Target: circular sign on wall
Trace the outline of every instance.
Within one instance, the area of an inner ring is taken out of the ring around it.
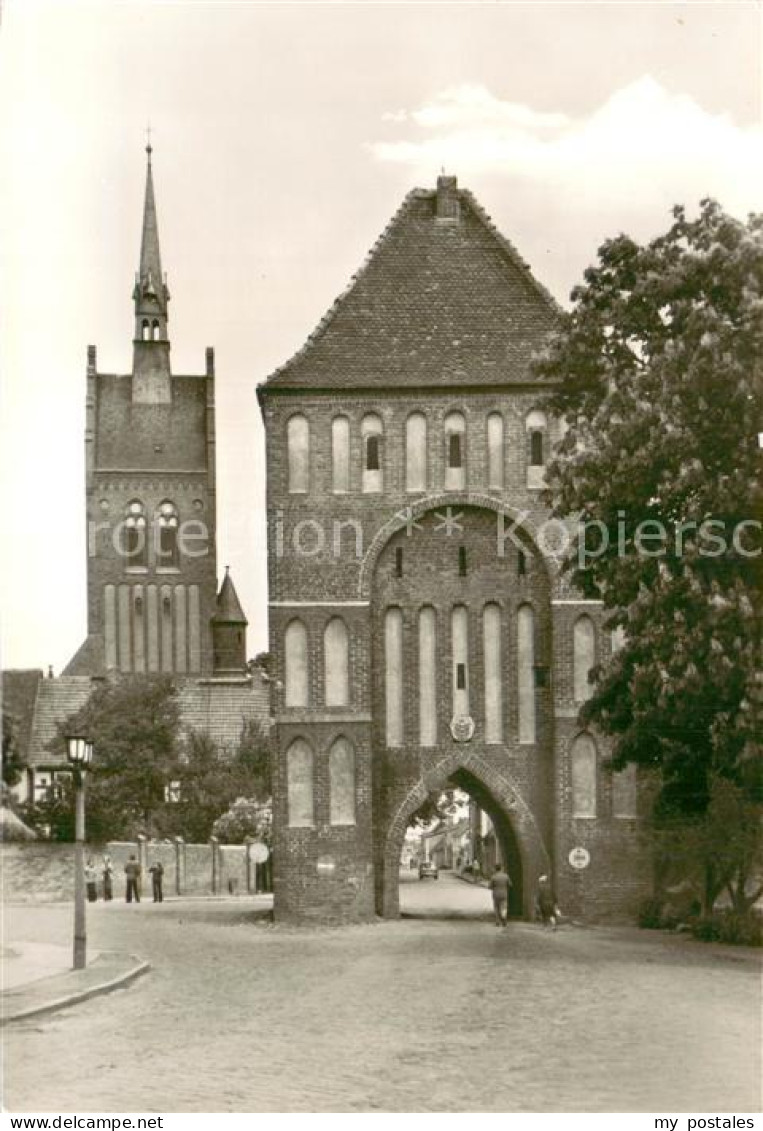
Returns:
[[[249,846],[250,857],[252,861],[258,864],[264,863],[269,858],[269,849],[264,843],[258,842],[252,842]]]
[[[461,743],[469,742],[473,737],[475,730],[475,724],[472,716],[454,716],[450,724],[451,733],[455,741]]]
[[[570,865],[576,869],[581,870],[587,867],[590,862],[590,854],[587,849],[580,847],[575,847],[570,852],[568,858]]]

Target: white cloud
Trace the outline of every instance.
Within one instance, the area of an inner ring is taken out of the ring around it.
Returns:
[[[443,91],[428,104],[396,117],[408,136],[373,143],[370,148],[377,160],[408,164],[431,181],[431,171],[443,167],[454,173],[482,172],[507,175],[568,193],[595,209],[615,196],[638,197],[643,205],[650,203],[663,207],[677,201],[715,195],[729,211],[744,213],[759,206],[759,193],[763,178],[763,129],[737,126],[728,116],[710,114],[688,95],[670,92],[648,75],[613,93],[606,102],[584,119],[572,120],[560,113],[540,113],[527,106],[499,100],[482,86],[467,85]]]

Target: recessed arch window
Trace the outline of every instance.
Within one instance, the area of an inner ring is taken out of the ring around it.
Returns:
[[[381,492],[383,488],[383,443],[384,433],[382,419],[376,414],[372,413],[364,416],[361,422],[361,433],[363,460],[362,475],[362,489],[364,493],[372,493]]]
[[[401,608],[392,607],[386,610],[384,632],[385,656],[386,739],[387,747],[399,747],[403,745],[403,621]]]
[[[160,329],[160,324],[158,320],[154,319],[152,323],[152,335],[151,333],[152,340],[159,340],[161,336]]]
[[[324,633],[325,706],[346,706],[349,701],[349,636],[346,624],[341,617],[334,617],[327,622]]]
[[[587,735],[580,735],[574,741],[571,753],[571,774],[573,817],[592,818],[597,816],[597,761],[596,748],[592,738]]]
[[[596,663],[595,654],[596,650],[595,629],[593,622],[589,616],[583,614],[575,622],[573,629],[573,690],[574,700],[579,703],[585,702],[591,695],[592,689],[589,679],[589,673]]]
[[[502,490],[504,486],[504,423],[503,416],[496,411],[487,416],[488,486],[489,490]]]
[[[164,500],[157,509],[155,519],[157,530],[157,540],[156,551],[158,567],[177,568],[179,564],[179,549],[178,544],[179,522],[179,515],[177,507],[169,500]]]
[[[308,420],[301,414],[297,414],[289,418],[287,426],[288,489],[290,493],[307,493],[309,488],[310,437]]]
[[[418,619],[419,639],[419,742],[422,747],[431,747],[437,744],[437,696],[436,673],[437,664],[436,641],[436,614],[433,606],[425,606],[420,610]]]
[[[356,785],[355,752],[353,746],[347,738],[340,736],[332,744],[329,751],[329,817],[331,825],[354,825],[356,821]]]
[[[614,772],[612,776],[612,808],[613,816],[619,818],[636,818],[638,814],[637,799],[637,765],[629,764],[623,770]]]
[[[301,620],[295,619],[287,625],[284,641],[284,686],[285,706],[290,707],[304,707],[308,705],[309,695],[308,637],[306,627]]]
[[[287,782],[288,822],[291,827],[311,827],[314,823],[314,801],[313,794],[314,760],[312,748],[304,738],[296,738],[287,749]]]
[[[148,559],[148,543],[146,513],[144,505],[140,500],[134,499],[128,503],[125,509],[123,521],[123,527],[122,550],[124,555],[126,568],[146,568]]]
[[[485,738],[486,743],[500,743],[503,739],[503,686],[501,656],[502,632],[502,624],[501,607],[496,603],[492,602],[485,605],[483,612],[484,680]]]
[[[548,432],[547,416],[539,410],[533,410],[528,415],[525,423],[527,438],[527,485],[532,488],[538,488],[544,486],[544,473],[547,460]]]
[[[460,412],[455,411],[448,414],[444,421],[445,461],[445,490],[461,490],[465,488],[466,480],[466,424],[464,415]]]
[[[535,616],[533,608],[526,604],[519,608],[517,618],[518,703],[519,711],[519,743],[534,743],[536,739],[535,680]]]
[[[453,683],[453,713],[455,717],[470,715],[469,674],[469,632],[468,611],[466,605],[457,605],[452,608],[451,619],[451,640]]]
[[[415,412],[406,419],[406,490],[412,492],[427,491],[427,420],[423,413]]]
[[[144,342],[150,340],[151,332],[150,327],[150,323],[148,319],[143,319],[141,326],[141,337]]]
[[[348,418],[342,415],[333,418],[332,423],[332,488],[334,493],[347,493],[350,488],[350,458],[349,454],[350,438],[350,423]]]

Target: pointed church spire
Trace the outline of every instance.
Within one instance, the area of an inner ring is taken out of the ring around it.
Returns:
[[[136,312],[136,340],[166,340],[167,305],[170,298],[162,268],[152,170],[152,147],[149,141],[146,147],[147,161],[145,194],[139,270],[133,294]],[[146,335],[142,317],[148,318],[150,334]],[[154,320],[158,314],[159,326],[155,325]]]
[[[246,671],[246,632],[247,620],[240,604],[228,566],[217,599],[217,610],[212,619],[214,658],[214,673],[221,676],[228,675],[242,676]]]
[[[217,623],[242,624],[247,626],[248,623],[236,592],[230,572],[230,567],[226,565],[226,571],[217,600],[217,609],[214,619]]]
[[[150,138],[146,146],[147,164],[139,270],[136,276],[133,297],[135,308],[134,357],[133,374],[134,378],[133,395],[135,401],[154,403],[168,402],[171,398],[169,344],[167,328],[169,293],[162,270],[152,170],[152,148]]]

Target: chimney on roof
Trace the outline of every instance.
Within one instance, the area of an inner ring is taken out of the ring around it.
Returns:
[[[443,220],[457,220],[459,216],[459,207],[457,178],[453,176],[447,176],[443,174],[439,176],[437,180],[436,203],[436,218]]]

